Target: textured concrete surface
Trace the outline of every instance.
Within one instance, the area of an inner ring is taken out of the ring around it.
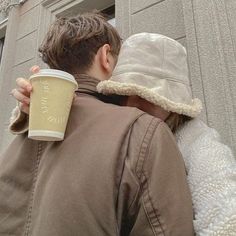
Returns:
[[[16,41],[16,51],[15,62],[15,66],[23,63],[34,58],[36,54],[37,46],[37,32],[38,31],[34,32]]]
[[[39,11],[40,9],[38,5],[37,7],[35,7],[30,10],[29,10],[27,14],[22,15],[19,24],[19,28],[17,34],[17,40],[18,40],[37,30],[39,19]]]
[[[131,33],[131,17],[130,8],[130,4],[129,0],[116,0],[116,14],[115,12],[116,18],[116,27],[118,30],[122,38],[122,39],[126,39]]]
[[[152,7],[157,4],[163,1],[164,0],[130,0],[130,9],[131,14],[134,14],[140,11],[142,11],[147,8],[150,8],[152,5]]]
[[[12,9],[9,15],[10,21],[8,21],[7,27],[4,47],[3,51],[3,55],[0,70],[0,81],[1,79],[0,88],[0,112],[1,110],[0,117],[0,152],[5,149],[5,148],[12,138],[12,136],[6,131],[7,129],[10,111],[13,107],[12,100],[9,94],[11,90],[12,82],[12,74],[14,63],[16,46],[15,41],[17,33],[17,29],[19,20],[19,13],[16,9]]]
[[[191,70],[191,76],[194,92],[201,97],[205,104],[206,119],[209,125],[217,129],[222,137],[222,141],[230,146],[236,154],[236,70],[235,45],[236,21],[232,21],[236,16],[236,1],[225,1],[217,0],[213,1],[195,0],[183,0],[185,20],[185,25],[187,41],[189,57],[189,62]]]
[[[131,18],[132,21],[131,30],[132,33],[145,32],[154,32],[162,34],[176,39],[181,38],[185,36],[184,21],[182,6],[181,0],[166,0],[164,1],[160,1],[155,5],[137,13],[132,15]]]
[[[5,10],[9,3],[9,0],[0,0],[0,11]]]

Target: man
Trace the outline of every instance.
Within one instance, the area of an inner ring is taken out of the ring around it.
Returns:
[[[156,235],[175,235],[188,236],[193,235],[192,210],[190,194],[187,186],[184,165],[172,135],[165,123],[135,108],[121,107],[110,103],[115,102],[114,97],[106,97],[97,93],[96,86],[99,81],[109,79],[115,66],[120,47],[120,38],[115,29],[105,21],[103,17],[97,14],[90,13],[71,18],[63,18],[56,20],[47,34],[40,50],[43,60],[53,69],[59,69],[67,71],[75,76],[79,85],[79,89],[76,93],[70,116],[64,142],[42,142],[29,140],[25,133],[18,136],[9,147],[1,159],[0,168],[0,235],[38,235],[47,236],[52,235],[67,236],[80,235],[84,236],[121,235],[143,236]],[[17,133],[25,127],[27,116],[21,114],[12,127]],[[13,91],[13,95],[28,102],[27,97],[23,95],[25,90],[19,89]],[[19,79],[18,83],[26,83],[24,79]]]

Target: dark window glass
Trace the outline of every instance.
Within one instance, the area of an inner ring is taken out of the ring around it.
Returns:
[[[4,42],[5,38],[1,38],[0,41],[0,62],[1,64],[2,55]]]
[[[101,11],[104,15],[105,14],[108,19],[109,20],[115,18],[115,5],[113,5]]]

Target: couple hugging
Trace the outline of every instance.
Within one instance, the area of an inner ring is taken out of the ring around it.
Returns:
[[[43,61],[52,69],[59,69],[73,74],[79,85],[75,95],[67,127],[65,138],[62,142],[48,142],[29,140],[27,136],[31,85],[25,78],[17,78],[17,88],[12,91],[13,96],[19,101],[19,105],[13,110],[9,130],[17,136],[0,159],[0,235],[56,235],[63,236],[72,235],[90,236],[109,235],[130,235],[134,236],[165,235],[183,236],[198,235],[233,235],[236,231],[235,213],[236,206],[235,199],[236,181],[235,160],[230,149],[221,143],[218,133],[197,118],[202,108],[200,100],[192,98],[188,72],[186,49],[174,40],[160,34],[142,33],[131,36],[122,45],[118,32],[98,13],[86,13],[75,17],[57,19],[52,25],[39,49]],[[37,73],[39,69],[36,65],[31,71]]]

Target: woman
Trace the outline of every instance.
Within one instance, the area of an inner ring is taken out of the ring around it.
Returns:
[[[115,94],[127,96],[123,104],[129,106],[134,106],[164,120],[175,135],[179,147],[184,159],[188,175],[188,180],[191,190],[195,214],[194,227],[197,235],[236,235],[236,162],[230,149],[220,141],[220,136],[214,129],[210,128],[199,119],[197,117],[202,109],[200,100],[196,99],[192,99],[187,63],[187,57],[185,48],[176,41],[162,35],[145,33],[130,36],[123,45],[120,53],[118,62],[112,77],[109,81],[100,82],[97,88],[99,92],[106,94]]]

